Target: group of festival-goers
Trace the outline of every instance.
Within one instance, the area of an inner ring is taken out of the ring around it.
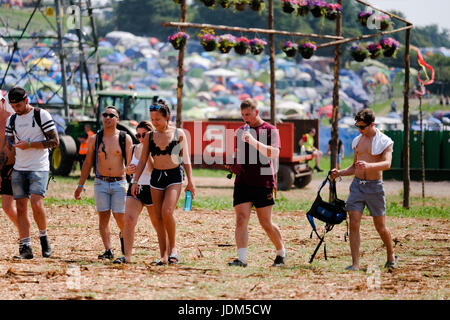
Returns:
[[[171,265],[179,263],[179,253],[176,243],[176,223],[174,212],[183,187],[195,197],[195,188],[186,135],[183,130],[172,126],[170,121],[171,109],[166,100],[155,98],[149,109],[151,119],[138,123],[135,136],[140,142],[134,145],[131,137],[117,128],[120,118],[120,111],[114,106],[106,107],[102,114],[102,129],[95,134],[88,127],[85,134],[80,140],[80,159],[82,163],[80,178],[74,194],[75,199],[79,200],[92,170],[95,174],[94,185],[94,197],[99,219],[99,231],[105,250],[98,258],[111,260],[118,264],[131,262],[136,224],[141,211],[146,208],[157,236],[160,258],[151,263],[157,266]],[[51,257],[52,249],[47,232],[46,210],[43,203],[49,180],[49,150],[59,145],[58,134],[53,120],[49,112],[30,105],[26,90],[20,87],[13,87],[5,97],[0,96],[0,133],[0,160],[2,207],[8,217],[17,228],[19,236],[19,253],[13,259],[33,259],[33,253],[30,234],[30,220],[28,214],[28,200],[38,229],[43,257]],[[236,131],[236,145],[243,145],[236,148],[234,164],[226,166],[235,176],[233,196],[233,204],[236,218],[235,235],[237,258],[227,264],[231,266],[247,267],[247,250],[249,239],[248,225],[253,206],[260,224],[275,247],[276,255],[272,266],[285,266],[286,252],[280,229],[272,220],[272,216],[276,186],[274,161],[278,158],[281,146],[278,130],[260,117],[256,101],[249,98],[242,101],[240,108],[245,125]],[[394,253],[391,236],[385,224],[386,210],[382,171],[390,168],[393,148],[393,141],[374,127],[375,116],[372,110],[365,108],[355,115],[355,125],[361,134],[353,140],[354,162],[346,169],[332,169],[329,174],[331,179],[354,175],[347,202],[350,224],[350,244],[352,263],[346,270],[359,270],[360,222],[365,206],[369,210],[376,228],[387,250],[386,268],[397,268],[397,257]],[[110,219],[112,214],[120,231],[119,235],[123,257],[115,257],[111,243]],[[313,148],[315,130],[310,130],[309,135],[302,138],[299,144],[308,147],[307,152],[316,156],[316,170],[321,172],[317,158],[321,156],[320,151]],[[257,154],[256,161],[248,161],[252,152]],[[133,177],[129,184],[126,175]]]

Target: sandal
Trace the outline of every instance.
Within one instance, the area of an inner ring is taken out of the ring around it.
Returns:
[[[178,264],[178,257],[175,255],[170,255],[168,259],[169,266],[171,264]]]
[[[120,257],[116,259],[112,262],[115,264],[122,264],[127,263],[126,258],[124,257]]]
[[[398,266],[398,258],[399,257],[395,256],[394,261],[387,261],[384,267],[385,268],[386,268],[390,270],[396,269]]]
[[[167,263],[165,263],[161,260],[159,259],[157,259],[149,264],[152,266],[162,266],[166,264]]]
[[[354,267],[355,266],[352,265],[345,267],[345,270],[348,271],[359,271],[359,269]]]

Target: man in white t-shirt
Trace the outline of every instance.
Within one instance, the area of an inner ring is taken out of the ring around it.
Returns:
[[[28,198],[30,198],[34,219],[38,226],[43,257],[49,257],[52,251],[47,235],[47,224],[43,201],[47,187],[49,172],[49,149],[58,146],[59,140],[56,128],[52,117],[46,110],[34,108],[30,105],[27,95],[24,89],[20,87],[15,87],[8,92],[9,102],[16,113],[9,118],[6,126],[7,148],[14,148],[16,152],[16,159],[11,177],[13,193],[17,208],[20,241],[19,254],[15,259],[33,259],[30,234],[30,223],[27,212],[28,206]],[[4,163],[0,163],[1,168]]]
[[[5,148],[5,131],[7,120],[14,112],[14,111],[6,99],[0,92],[0,150],[6,150],[2,154],[4,157],[3,161],[5,164],[0,172],[0,192],[2,200],[2,207],[6,214],[18,229],[17,212],[14,206],[14,202],[11,181],[11,175],[13,167],[15,160],[15,154],[14,149],[10,150],[10,149]]]

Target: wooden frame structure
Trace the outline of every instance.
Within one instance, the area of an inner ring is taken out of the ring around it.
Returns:
[[[317,45],[317,48],[321,48],[334,46],[334,74],[333,97],[333,104],[331,136],[331,167],[333,168],[337,166],[339,95],[339,80],[341,49],[342,44],[404,31],[406,32],[405,43],[406,48],[404,57],[405,69],[404,94],[404,111],[403,115],[404,133],[403,156],[403,175],[404,193],[403,206],[409,209],[410,179],[410,172],[409,161],[410,157],[409,144],[409,135],[410,122],[409,102],[410,54],[410,32],[413,27],[412,23],[398,16],[378,8],[362,0],[354,0],[357,2],[407,24],[401,28],[377,33],[350,38],[346,38],[342,37],[342,14],[340,14],[336,20],[336,32],[335,36],[327,35],[307,34],[296,32],[274,30],[274,19],[273,0],[268,0],[268,29],[252,28],[246,28],[218,25],[190,23],[186,22],[186,0],[180,0],[181,17],[179,22],[163,22],[162,26],[169,27],[177,27],[184,32],[186,28],[208,28],[220,30],[244,32],[249,33],[261,33],[269,35],[270,75],[270,97],[271,123],[275,124],[276,120],[275,115],[275,48],[274,35],[286,35],[298,37],[307,37],[334,40],[329,42]],[[177,110],[177,118],[176,122],[177,128],[181,126],[182,101],[183,83],[183,71],[184,47],[179,50],[178,63]],[[337,1],[342,7],[342,0]]]

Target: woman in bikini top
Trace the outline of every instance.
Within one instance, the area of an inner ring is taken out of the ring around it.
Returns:
[[[170,113],[170,108],[164,100],[158,100],[156,96],[151,107],[150,105],[150,112],[152,123],[156,130],[146,136],[140,160],[133,180],[138,180],[145,166],[149,155],[152,155],[154,168],[152,172],[150,181],[151,193],[155,211],[158,218],[162,219],[163,224],[168,236],[168,255],[165,255],[158,261],[154,263],[160,265],[168,263],[173,264],[178,262],[178,252],[175,244],[176,232],[176,225],[173,213],[181,193],[181,189],[184,179],[184,170],[188,181],[184,191],[190,190],[194,199],[195,195],[195,188],[192,178],[192,171],[186,136],[183,130],[174,127],[169,125]],[[137,186],[134,182],[131,191],[133,195],[138,191]]]

